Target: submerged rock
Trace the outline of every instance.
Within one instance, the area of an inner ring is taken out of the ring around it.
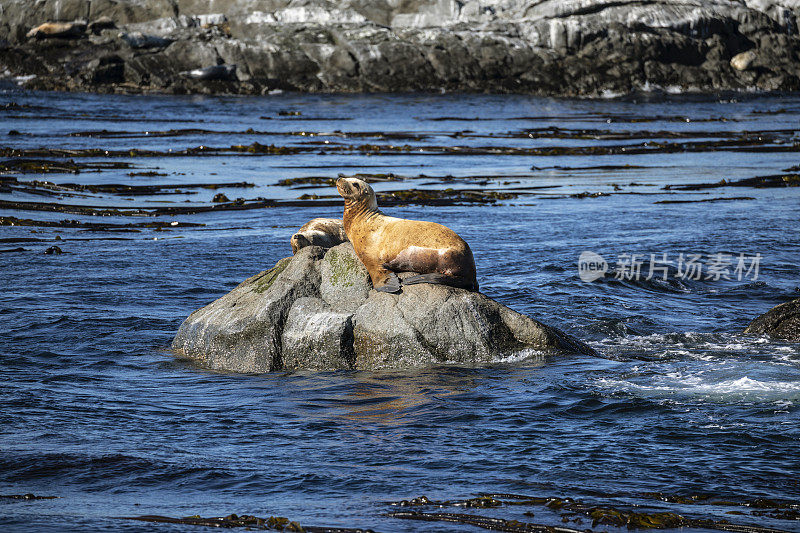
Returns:
[[[764,314],[754,319],[746,328],[743,333],[748,334],[766,334],[781,339],[792,341],[800,341],[800,297],[791,301],[780,304],[770,310]]]
[[[399,295],[372,291],[367,273],[348,242],[326,250],[317,246],[304,247],[292,258],[281,259],[274,268],[251,277],[226,295],[191,314],[180,327],[172,344],[177,353],[200,361],[211,368],[243,372],[304,369],[321,370],[352,369],[368,370],[422,367],[448,363],[471,365],[489,364],[508,358],[541,357],[549,353],[563,352],[594,353],[591,348],[565,334],[510,309],[482,294],[444,286],[424,284],[405,286]]]

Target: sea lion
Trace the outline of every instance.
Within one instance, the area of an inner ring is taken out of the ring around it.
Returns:
[[[292,248],[293,254],[305,247],[313,245],[325,248],[330,248],[347,241],[348,239],[341,219],[323,218],[315,218],[304,224],[297,233],[291,237],[290,242]]]
[[[337,191],[345,200],[343,221],[345,231],[355,250],[356,254],[367,269],[375,289],[384,292],[399,292],[400,282],[396,272],[412,272],[419,275],[403,279],[404,284],[430,283],[443,284],[475,291],[479,290],[473,255],[468,244],[452,230],[437,223],[396,218],[383,215],[378,208],[374,190],[365,182],[356,178],[339,178],[336,183]]]
[[[72,22],[47,22],[31,29],[26,35],[27,38],[34,38],[38,39],[49,38],[73,38],[83,36],[88,24],[84,21],[74,21]]]

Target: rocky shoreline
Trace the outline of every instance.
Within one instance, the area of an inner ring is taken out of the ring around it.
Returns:
[[[371,2],[360,0],[337,3],[318,0],[127,0],[9,0],[0,5],[0,75],[33,89],[131,93],[265,94],[281,90],[330,92],[464,91],[569,96],[606,96],[661,89],[667,92],[739,90],[782,91],[800,90],[800,40],[797,23],[800,7],[798,0],[665,0],[652,2],[601,0],[533,0]],[[59,21],[68,24],[37,29],[41,24]]]

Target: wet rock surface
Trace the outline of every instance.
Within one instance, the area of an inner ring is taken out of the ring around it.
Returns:
[[[277,89],[308,91],[483,91],[565,95],[595,95],[657,88],[706,91],[726,89],[800,90],[800,39],[796,22],[800,9],[796,1],[666,0],[651,2],[594,0],[502,0],[494,2],[435,0],[390,3],[353,0],[343,3],[283,0],[146,0],[134,3],[105,0],[9,0],[0,7],[0,70],[10,76],[36,76],[24,82],[31,88],[115,92],[216,93],[263,94]],[[44,23],[61,23],[33,31]]]
[[[798,298],[779,305],[753,320],[744,331],[745,334],[766,334],[781,339],[800,342],[800,298]]]
[[[313,370],[357,369],[366,370],[421,367],[449,363],[477,365],[501,361],[505,357],[540,357],[553,352],[594,353],[591,348],[561,332],[514,311],[481,294],[444,286],[422,284],[404,287],[401,295],[372,291],[366,270],[355,255],[350,242],[326,250],[316,246],[302,248],[294,257],[282,259],[274,268],[251,277],[225,296],[191,314],[180,327],[171,347],[180,354],[200,361],[211,368],[243,372],[308,369]]]

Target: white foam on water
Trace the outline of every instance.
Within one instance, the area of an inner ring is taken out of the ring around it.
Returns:
[[[766,336],[752,337],[737,334],[683,332],[606,338],[595,347],[610,358],[620,360],[622,364],[614,370],[613,375],[600,376],[593,382],[602,390],[627,393],[642,397],[677,401],[746,402],[760,403],[800,401],[800,346],[776,341]]]
[[[503,356],[495,360],[496,363],[513,363],[532,360],[544,360],[546,353],[542,351],[529,348],[526,348]]]
[[[611,356],[633,357],[642,356],[648,359],[672,359],[679,357],[703,361],[717,361],[737,357],[768,356],[783,362],[800,363],[800,346],[780,344],[765,336],[753,337],[737,335],[710,333],[686,332],[677,333],[642,335],[630,335],[622,337],[608,338],[596,343],[599,350]]]
[[[491,364],[512,364],[524,362],[529,364],[532,363],[543,364],[549,352],[547,352],[530,348],[525,348],[521,350],[506,354],[498,354],[491,360]],[[445,364],[463,365],[461,362],[448,360]]]
[[[753,402],[757,403],[788,402],[792,405],[796,401],[800,400],[800,381],[780,381],[772,379],[756,379],[746,375],[736,378],[725,379],[720,375],[727,372],[716,372],[712,369],[690,371],[674,371],[661,375],[653,374],[648,383],[645,376],[638,376],[632,379],[616,378],[602,378],[595,381],[600,388],[617,392],[624,392],[647,398],[672,399],[704,399],[716,402]]]

